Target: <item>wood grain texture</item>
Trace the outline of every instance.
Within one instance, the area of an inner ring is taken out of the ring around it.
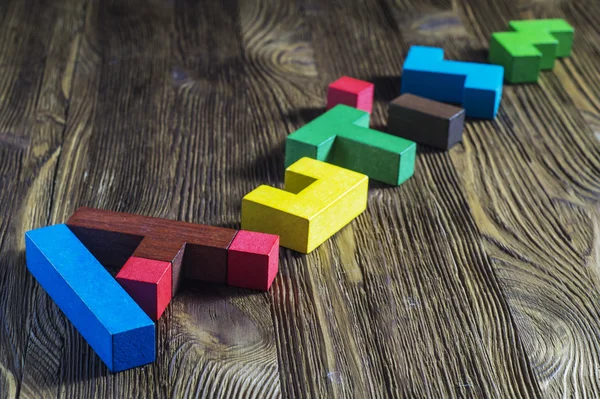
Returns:
[[[0,3],[0,310],[0,398],[81,397],[434,397],[551,398],[600,396],[598,335],[600,331],[600,145],[600,4],[593,0],[357,0],[223,1],[219,2],[115,0],[54,2],[8,0]],[[79,205],[238,229],[242,197],[260,184],[283,187],[285,137],[324,111],[327,85],[343,74],[376,83],[372,127],[384,131],[388,102],[398,96],[401,67],[410,44],[443,46],[447,58],[485,63],[490,33],[505,30],[508,20],[523,18],[565,18],[576,30],[572,56],[558,61],[553,71],[541,73],[539,84],[507,86],[495,121],[467,121],[462,143],[444,153],[421,148],[417,156],[416,175],[398,188],[371,182],[367,211],[307,257],[282,248],[279,274],[268,294],[206,284],[186,284],[157,325],[157,361],[152,365],[112,375],[25,269],[23,233],[28,229],[65,221]]]

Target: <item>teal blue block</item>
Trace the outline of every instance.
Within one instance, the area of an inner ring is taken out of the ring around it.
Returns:
[[[61,224],[29,231],[25,234],[27,267],[35,278],[111,371],[116,372],[150,363],[155,360],[155,327],[153,322],[84,246],[65,224]]]
[[[374,130],[369,128],[370,115],[366,112],[344,105],[338,105],[333,108],[287,137],[286,146],[285,164],[286,168],[303,157],[309,157],[362,173],[373,179],[392,185],[399,185],[405,181],[414,174],[414,166],[416,154],[416,144],[409,140]]]
[[[440,48],[421,46],[412,46],[405,61],[403,69],[401,93],[408,93],[442,102],[461,104],[468,116],[477,118],[492,119],[496,116],[501,100],[504,74],[503,66],[476,63],[444,60],[444,50]]]

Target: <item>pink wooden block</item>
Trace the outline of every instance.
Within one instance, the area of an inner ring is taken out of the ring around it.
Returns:
[[[158,320],[168,305],[172,297],[172,267],[170,262],[160,261],[131,256],[126,263],[116,276],[116,279],[132,298],[146,313],[154,321]]]
[[[279,251],[279,236],[269,234],[239,230],[229,247],[228,252],[228,266],[227,270],[228,276],[227,283],[231,286],[261,290],[265,291],[269,289],[278,271]]]
[[[374,86],[372,83],[348,77],[344,76],[329,85],[327,93],[327,110],[339,104],[343,104],[371,113],[374,93]]]

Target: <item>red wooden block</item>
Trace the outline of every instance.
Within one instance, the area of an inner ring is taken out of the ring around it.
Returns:
[[[168,305],[172,297],[172,268],[170,262],[147,259],[131,256],[115,278],[132,298],[147,314],[154,321],[158,320]]]
[[[329,85],[327,93],[327,110],[339,104],[343,104],[371,113],[374,93],[374,86],[372,83],[348,77],[344,76]]]
[[[228,254],[228,274],[227,283],[231,286],[261,290],[265,291],[269,289],[278,271],[279,251],[279,236],[268,234],[239,230],[229,247]]]

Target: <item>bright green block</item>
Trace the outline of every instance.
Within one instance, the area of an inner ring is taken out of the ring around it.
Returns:
[[[370,178],[392,185],[400,185],[414,174],[414,166],[416,154],[416,144],[409,140],[374,130],[369,129],[369,113],[344,105],[337,105],[316,119],[288,136],[286,142],[285,164],[286,168],[301,158],[306,156],[365,174]]]
[[[556,55],[558,57],[565,57],[570,56],[573,44],[574,36],[574,28],[563,19],[544,19],[542,20],[524,20],[510,21],[509,26],[512,30],[520,32],[533,31],[544,31],[548,32],[558,40],[558,47]]]
[[[493,33],[490,41],[489,60],[492,64],[504,65],[506,81],[513,83],[537,82],[540,70],[553,69],[556,58],[570,55],[574,36],[574,29],[562,19],[550,19],[548,20],[535,20],[511,21],[509,25],[513,32],[501,32]]]

